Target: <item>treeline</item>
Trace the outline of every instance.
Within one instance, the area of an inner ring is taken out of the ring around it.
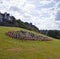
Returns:
[[[60,39],[60,30],[40,30],[40,33],[44,34],[51,37],[58,39]]]
[[[20,27],[21,28],[27,29],[33,31],[39,32],[39,29],[34,25],[31,23],[21,21],[20,19],[17,20],[14,16],[9,16],[10,17],[10,20],[8,20],[8,18],[6,18],[6,19],[3,17],[2,21],[0,23],[1,26],[11,26],[11,27]],[[1,16],[0,17],[1,18]],[[6,17],[7,17],[7,16]],[[1,20],[1,19],[0,20]]]

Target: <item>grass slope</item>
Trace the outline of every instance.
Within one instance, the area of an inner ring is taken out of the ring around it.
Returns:
[[[25,40],[27,41],[18,40],[11,38],[5,35],[6,32],[10,30],[20,30],[29,31],[21,28],[11,27],[4,27],[0,26],[0,59],[60,59],[60,40],[44,41],[33,41]],[[34,33],[35,33],[35,32],[34,31]],[[41,34],[40,33],[40,35],[41,35]]]

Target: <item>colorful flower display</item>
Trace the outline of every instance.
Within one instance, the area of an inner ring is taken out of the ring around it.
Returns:
[[[22,40],[36,40],[49,41],[53,39],[46,37],[34,34],[30,32],[20,31],[8,31],[6,34],[11,37],[14,38]]]

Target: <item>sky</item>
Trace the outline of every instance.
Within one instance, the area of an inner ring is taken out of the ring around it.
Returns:
[[[0,0],[0,12],[5,13],[3,12],[7,12],[14,16],[16,17],[14,18],[20,19],[25,22],[27,22],[31,23],[36,26],[40,29],[51,30],[55,30],[53,29],[58,30],[60,30],[60,0]]]

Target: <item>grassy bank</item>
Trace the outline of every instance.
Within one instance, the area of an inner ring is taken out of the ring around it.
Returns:
[[[4,27],[0,26],[0,59],[60,59],[60,40],[56,40],[54,39],[51,41],[28,41],[30,40],[23,41],[25,40],[21,41],[23,40],[18,40],[13,38],[9,38],[11,37],[5,35],[6,32],[12,30],[20,30],[29,31],[21,28],[11,27]],[[35,33],[35,32],[34,31],[34,33]],[[37,32],[37,34],[38,34],[38,33]],[[41,35],[41,34],[40,33],[40,35]]]

